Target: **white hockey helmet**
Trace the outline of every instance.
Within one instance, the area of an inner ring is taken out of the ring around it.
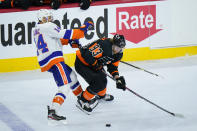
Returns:
[[[53,18],[53,16],[51,11],[46,9],[40,9],[37,13],[37,17],[39,21],[42,21],[44,16],[47,20],[48,22],[48,18],[50,15],[52,20]]]

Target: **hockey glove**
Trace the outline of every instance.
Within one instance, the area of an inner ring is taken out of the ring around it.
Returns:
[[[80,9],[85,10],[89,8],[91,3],[91,0],[80,0]]]
[[[96,71],[100,70],[104,67],[97,62],[93,67],[92,65],[92,69]]]
[[[84,25],[83,24],[80,28],[80,30],[83,30],[86,35],[87,31],[91,29],[91,27],[92,29],[94,25],[93,24],[91,21],[87,21],[89,22],[85,22]]]
[[[111,63],[114,59],[110,57],[106,56],[103,57],[98,59],[98,63],[99,63],[104,66],[105,65],[107,65]]]
[[[74,39],[76,40],[69,40],[68,42],[72,48],[80,48],[81,46],[81,44],[80,44],[78,39]]]
[[[124,92],[126,89],[126,85],[125,80],[123,76],[120,76],[120,77],[116,79],[116,86],[118,89],[122,89]]]

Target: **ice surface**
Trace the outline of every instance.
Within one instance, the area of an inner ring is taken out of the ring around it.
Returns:
[[[57,126],[53,127],[47,125],[47,105],[50,105],[52,99],[56,92],[57,88],[51,74],[47,73],[42,73],[38,70],[21,72],[9,73],[0,74],[0,131],[18,130],[19,131],[66,131],[145,131],[197,131],[197,106],[196,102],[197,98],[197,90],[196,86],[197,74],[197,56],[189,56],[180,58],[150,61],[136,62],[130,62],[130,63],[163,76],[164,79],[154,76],[145,72],[123,64],[121,63],[119,67],[120,74],[124,76],[127,83],[127,87],[133,90],[142,96],[152,101],[162,107],[174,113],[180,113],[184,115],[185,119],[176,118],[146,102],[128,91],[116,90],[114,81],[108,78],[108,93],[113,94],[115,98],[113,102],[100,102],[98,106],[95,110],[92,115],[86,115],[77,108],[75,107],[76,97],[71,92],[60,110],[60,114],[66,116],[69,124],[62,126]],[[79,75],[78,77],[81,84],[84,88],[88,85]],[[111,127],[106,127],[106,124],[111,124]]]

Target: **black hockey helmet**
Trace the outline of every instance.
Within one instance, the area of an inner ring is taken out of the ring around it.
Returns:
[[[124,48],[126,45],[125,39],[123,35],[115,34],[113,38],[114,44],[115,45],[121,48]]]

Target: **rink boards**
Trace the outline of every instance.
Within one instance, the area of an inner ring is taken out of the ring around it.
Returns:
[[[84,11],[81,10],[77,7],[65,8],[63,7],[57,10],[53,11],[55,22],[57,24],[62,28],[68,29],[80,27],[85,21],[92,21],[94,24],[94,29],[89,31],[85,38],[81,40],[81,44],[84,45],[99,38],[106,37],[112,37],[116,33],[122,34],[125,36],[127,43],[123,58],[124,61],[135,61],[159,59],[170,58],[189,55],[193,55],[197,54],[197,41],[194,35],[195,30],[191,30],[188,34],[187,30],[190,25],[195,19],[190,13],[191,17],[186,14],[187,20],[191,18],[190,24],[186,25],[183,18],[185,14],[177,11],[180,7],[175,7],[174,3],[167,0],[161,0],[138,2],[139,1],[131,2],[125,1],[125,3],[117,2],[105,5],[103,2],[97,4],[93,4],[88,10]],[[28,70],[34,70],[40,68],[37,61],[35,44],[33,38],[33,30],[37,23],[36,12],[38,8],[30,8],[30,11],[12,12],[6,12],[0,13],[0,17],[3,18],[0,22],[0,27],[1,31],[0,38],[0,72],[8,72]],[[65,61],[68,65],[73,66],[75,59],[75,53],[76,49],[72,49],[68,46],[63,49]],[[181,21],[177,20],[181,19]]]

